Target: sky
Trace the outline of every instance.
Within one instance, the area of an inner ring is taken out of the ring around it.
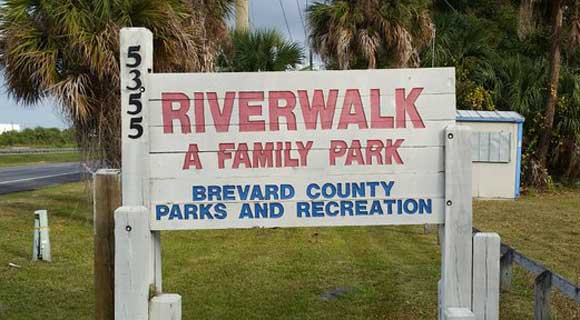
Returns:
[[[306,47],[304,42],[305,34],[298,9],[298,4],[303,11],[308,1],[304,0],[249,0],[250,4],[250,24],[252,29],[263,28],[272,28],[276,29],[285,35],[288,39],[292,39]],[[57,107],[53,101],[44,101],[38,105],[28,106],[19,105],[15,100],[9,97],[6,89],[3,75],[0,75],[0,83],[2,84],[0,88],[0,123],[10,123],[19,124],[24,128],[41,126],[42,127],[52,127],[65,128],[69,126],[64,119],[59,115]],[[284,9],[288,23],[286,24],[282,8]],[[4,1],[0,1],[0,5]]]

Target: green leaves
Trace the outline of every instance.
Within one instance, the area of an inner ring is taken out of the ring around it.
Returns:
[[[303,50],[297,43],[285,40],[281,34],[274,30],[267,29],[248,32],[236,31],[231,31],[232,44],[232,48],[226,50],[221,58],[220,63],[222,70],[239,72],[246,71],[283,71],[294,68],[302,61],[303,54]]]

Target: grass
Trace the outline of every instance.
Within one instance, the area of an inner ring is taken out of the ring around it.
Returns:
[[[425,235],[421,226],[383,227],[268,229],[166,232],[162,234],[164,291],[180,293],[183,298],[183,319],[432,319],[436,315],[437,281],[440,276],[440,256],[435,233]],[[31,192],[0,196],[0,319],[94,319],[94,310],[91,209],[87,199],[88,192],[80,182]],[[578,236],[574,227],[579,225],[580,194],[577,190],[543,196],[531,195],[517,201],[475,202],[475,222],[481,229],[499,231],[505,241],[564,275],[575,276],[578,258]],[[529,319],[533,317],[533,277],[516,266],[513,290],[502,295],[502,319]],[[48,208],[53,261],[49,263],[30,263],[32,232],[32,211],[41,208]],[[554,319],[580,319],[580,308],[572,302],[555,293],[552,306]],[[330,301],[321,301],[320,294],[337,287],[353,288],[344,297]],[[557,236],[546,229],[565,230]],[[18,264],[23,268],[7,267],[10,262]],[[546,208],[558,208],[558,215]],[[548,245],[540,241],[555,242]]]
[[[69,153],[56,153],[34,154],[1,155],[0,156],[0,167],[34,165],[47,163],[80,161],[80,154],[77,152],[71,152]]]

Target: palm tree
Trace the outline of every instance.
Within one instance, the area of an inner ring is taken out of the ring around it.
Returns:
[[[526,26],[520,28],[520,34],[523,38],[528,34],[522,30],[534,30],[534,25],[539,25],[546,21],[549,26],[549,38],[550,44],[548,62],[548,79],[546,84],[547,98],[545,103],[543,124],[538,145],[536,152],[536,159],[539,163],[541,167],[546,168],[548,163],[548,156],[550,149],[553,136],[554,126],[554,120],[556,116],[556,108],[558,101],[558,91],[560,76],[563,35],[563,31],[568,31],[569,45],[571,52],[575,50],[580,44],[580,35],[579,6],[578,2],[574,0],[561,0],[539,1],[534,4],[534,1],[527,0],[522,2],[520,9],[520,25]],[[564,30],[563,25],[570,26],[570,30]],[[536,21],[532,17],[537,17]]]
[[[303,50],[297,42],[286,41],[280,33],[274,30],[265,29],[254,31],[231,31],[231,46],[225,49],[221,57],[220,64],[222,71],[232,71],[237,72],[248,71],[283,71],[294,68],[302,61],[303,54]]]
[[[421,0],[330,0],[332,1],[316,2],[307,8],[307,19],[309,27],[311,45],[314,51],[321,56],[328,68],[348,69],[353,68],[377,68],[389,66],[402,67],[419,65],[419,51],[431,41],[433,28],[431,18],[428,13],[431,1]]]
[[[56,99],[64,115],[74,125],[80,145],[88,153],[94,151],[93,157],[108,161],[111,166],[118,166],[120,162],[120,103],[119,80],[119,30],[123,27],[147,27],[154,33],[155,59],[155,69],[162,72],[177,71],[212,71],[217,39],[223,39],[226,33],[224,17],[229,12],[232,0],[131,0],[117,1],[95,0],[57,0],[49,1],[27,0],[6,0],[0,8],[0,65],[5,76],[8,92],[22,104],[32,104],[49,97]]]

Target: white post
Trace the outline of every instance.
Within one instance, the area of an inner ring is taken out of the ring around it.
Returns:
[[[499,320],[500,267],[500,236],[496,233],[477,233],[473,239],[473,300],[473,311],[476,320]]]
[[[460,316],[471,313],[472,275],[472,207],[471,182],[471,133],[469,128],[465,127],[449,126],[445,131],[445,201],[446,205],[444,226],[441,239],[442,253],[442,282],[441,313],[445,319],[472,319],[468,316]]]
[[[150,248],[151,234],[149,227],[148,212],[145,207],[124,207],[118,208],[115,213],[115,320],[148,320],[148,306],[150,282],[147,277],[150,271],[151,252]]]
[[[148,206],[149,184],[148,149],[149,132],[148,124],[149,112],[148,108],[149,90],[149,72],[153,72],[153,34],[145,28],[123,28],[120,35],[121,87],[122,125],[122,200],[123,206]],[[160,241],[159,232],[153,232],[150,246],[151,252],[149,265],[151,270],[147,274],[149,280],[154,286],[156,293],[160,293],[162,289]]]
[[[38,210],[34,212],[34,222],[33,243],[33,247],[32,260],[35,261],[41,260],[42,261],[51,261],[51,249],[49,236],[49,232],[47,210]]]
[[[150,320],[181,320],[181,303],[182,299],[180,295],[174,294],[162,294],[152,298],[150,302]]]

